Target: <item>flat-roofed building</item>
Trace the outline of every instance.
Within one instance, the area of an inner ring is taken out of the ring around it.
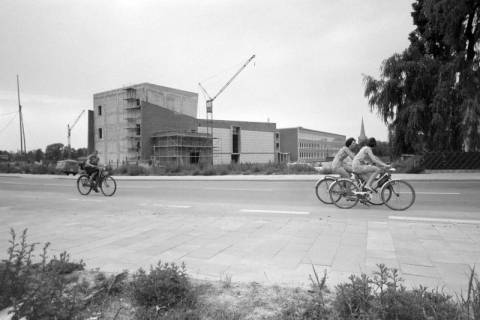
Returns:
[[[226,120],[213,120],[212,124],[213,130],[213,163],[217,164],[238,163],[236,162],[264,163],[275,162],[277,155],[279,145],[276,144],[276,124],[268,122],[253,122]],[[198,132],[203,133],[207,133],[207,120],[199,120]]]
[[[275,162],[280,146],[280,140],[275,123],[219,120],[196,119],[198,94],[148,83],[135,85],[94,94],[94,110],[89,112],[89,150],[97,149],[101,163],[117,166],[128,163],[141,162],[156,165],[176,164],[181,165],[202,163],[225,164],[240,162],[264,163]],[[207,122],[213,129],[213,135],[207,135]]]
[[[308,129],[301,127],[295,127],[291,128],[282,128],[278,129],[280,136],[280,154],[289,154],[289,160],[293,162],[298,162],[309,163],[330,160],[345,143],[346,136],[338,134]]]
[[[93,98],[94,110],[92,131],[94,147],[99,153],[99,157],[103,163],[119,163],[143,161],[149,161],[152,153],[152,135],[160,130],[196,131],[197,125],[196,116],[197,112],[198,94],[182,90],[146,83],[135,85],[94,94]]]

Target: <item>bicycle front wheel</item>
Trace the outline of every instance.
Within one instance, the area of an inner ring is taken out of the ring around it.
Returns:
[[[332,177],[324,177],[324,178],[318,181],[317,182],[315,186],[315,192],[318,199],[322,202],[326,204],[332,204],[331,198],[330,197],[329,190],[330,186],[334,183],[336,179]]]
[[[381,193],[382,199],[387,207],[393,210],[402,211],[407,209],[412,206],[415,201],[416,196],[413,188],[410,184],[405,181],[401,180],[391,180],[386,183],[382,188]]]
[[[88,175],[82,175],[78,177],[77,182],[77,188],[80,194],[83,195],[87,195],[91,192],[92,188]]]
[[[101,181],[100,186],[102,193],[106,196],[111,196],[115,193],[116,189],[116,182],[114,178],[110,176],[106,176],[108,177],[104,177]]]
[[[354,206],[358,203],[359,199],[356,194],[359,190],[357,186],[350,180],[346,179],[339,179],[334,182],[331,186],[329,190],[331,201],[338,207],[344,209],[352,208]]]

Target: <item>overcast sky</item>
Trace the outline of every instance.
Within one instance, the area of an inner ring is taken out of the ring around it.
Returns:
[[[145,82],[199,93],[198,118],[205,118],[205,100],[198,86],[200,81],[212,97],[252,54],[257,56],[214,102],[213,119],[274,122],[280,128],[300,126],[311,129],[358,137],[363,116],[367,136],[374,136],[381,140],[387,140],[387,130],[375,113],[371,113],[363,92],[362,73],[378,77],[382,61],[394,53],[403,51],[408,45],[408,34],[414,29],[410,13],[412,0],[306,0],[98,0],[92,1],[68,0],[0,0],[0,150],[20,150],[16,78],[19,74],[27,150],[43,148],[54,142],[67,143],[67,124],[72,124],[83,109],[92,109],[93,93]],[[85,113],[72,131],[72,148],[87,147],[87,118]]]

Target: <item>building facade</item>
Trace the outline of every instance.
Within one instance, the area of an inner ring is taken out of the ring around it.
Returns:
[[[207,119],[196,119],[198,97],[196,93],[145,83],[94,94],[93,101],[95,109],[89,112],[89,150],[98,150],[101,163],[117,166],[124,164],[141,162],[157,165],[175,164],[179,165],[203,163],[224,164],[243,162],[266,163],[275,161],[280,148],[280,134],[276,131],[276,123],[213,120],[213,135],[207,135]]]
[[[152,144],[151,135],[159,130],[185,130],[189,131],[196,130],[196,119],[198,95],[195,93],[146,83],[94,94],[93,101],[94,108],[93,112],[93,132],[88,135],[93,135],[94,147],[99,153],[100,158],[103,163],[127,163],[141,160],[145,161],[150,159],[152,151]]]
[[[253,122],[220,120],[213,120],[213,164],[222,164],[242,162],[261,163],[275,162],[277,153],[276,136],[276,124],[267,122]],[[207,120],[199,120],[198,133],[207,133]]]
[[[331,160],[342,146],[344,145],[346,136],[337,134],[313,130],[300,127],[296,127],[292,128],[286,128],[278,129],[280,136],[280,151],[279,155],[289,154],[289,161],[305,163],[310,163]]]

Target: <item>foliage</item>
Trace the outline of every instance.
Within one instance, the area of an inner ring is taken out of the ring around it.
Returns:
[[[174,309],[178,310],[192,308],[196,302],[196,297],[192,286],[186,273],[185,264],[179,266],[173,263],[161,263],[160,260],[155,268],[151,267],[148,274],[143,269],[139,269],[133,276],[131,284],[133,300],[139,306],[137,316],[141,319],[155,319],[160,316],[170,312]]]
[[[396,155],[403,153],[420,153],[424,151],[439,150],[445,151],[476,150],[480,148],[479,130],[480,124],[480,71],[478,67],[480,35],[480,2],[472,0],[416,0],[413,4],[413,22],[416,28],[409,36],[410,46],[400,54],[395,54],[383,62],[381,70],[381,78],[378,80],[370,76],[364,76],[365,92],[372,110],[376,111],[381,119],[389,125],[390,137]]]
[[[86,289],[85,283],[76,283],[76,277],[65,276],[76,270],[83,270],[84,266],[83,262],[73,263],[69,261],[69,255],[65,252],[61,254],[59,258],[55,257],[48,261],[47,254],[48,243],[44,246],[39,263],[33,263],[35,244],[27,244],[27,229],[24,230],[19,240],[12,228],[10,246],[7,251],[9,257],[0,264],[0,309],[11,306],[14,320],[22,318],[43,320],[52,319],[78,319],[78,315],[84,308],[84,303],[79,297]]]
[[[147,169],[145,167],[136,165],[123,165],[113,170],[113,174],[116,175],[122,175],[135,176],[148,175],[149,173]]]

